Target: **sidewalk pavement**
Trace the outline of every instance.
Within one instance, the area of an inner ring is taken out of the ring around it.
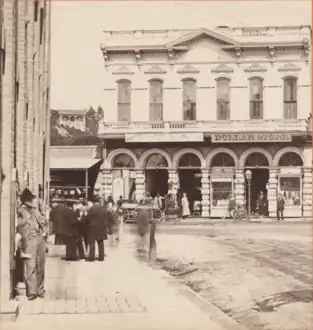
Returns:
[[[227,329],[212,320],[212,315],[199,306],[195,299],[191,298],[192,294],[188,296],[181,285],[162,270],[151,267],[145,262],[136,258],[134,237],[125,232],[118,247],[106,247],[107,256],[105,261],[91,263],[83,261],[75,262],[68,262],[61,259],[65,252],[63,246],[50,246],[49,256],[47,261],[46,276],[46,298],[22,302],[20,314],[16,323],[0,325],[1,330],[21,329],[25,330],[37,328],[66,330],[72,327],[78,330],[90,327],[94,330],[100,329],[113,330],[163,330],[167,329],[176,330],[223,330]],[[230,326],[231,329],[236,330],[236,326]]]

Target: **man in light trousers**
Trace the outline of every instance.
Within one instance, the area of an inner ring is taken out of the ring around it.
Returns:
[[[28,189],[24,189],[20,197],[22,205],[18,211],[18,229],[22,236],[27,237],[27,245],[26,252],[30,255],[29,259],[25,260],[26,272],[25,278],[27,290],[27,295],[29,300],[33,300],[37,298],[44,298],[45,293],[44,286],[45,274],[46,252],[47,226],[47,222],[36,208],[35,203],[36,196]]]

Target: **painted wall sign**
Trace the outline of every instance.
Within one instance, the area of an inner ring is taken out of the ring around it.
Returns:
[[[163,132],[165,133],[156,133],[134,134],[126,134],[125,138],[125,142],[131,143],[146,142],[196,142],[200,142],[204,141],[204,138],[203,133],[169,133]]]
[[[231,142],[229,143],[242,142],[291,142],[292,140],[292,135],[289,133],[239,133],[237,134],[232,133],[228,134],[213,134],[211,135],[211,139],[212,143]]]

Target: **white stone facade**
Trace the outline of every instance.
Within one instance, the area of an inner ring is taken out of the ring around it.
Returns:
[[[202,216],[213,216],[215,190],[220,176],[217,168],[212,162],[218,154],[227,154],[233,160],[229,170],[223,172],[223,182],[227,182],[238,203],[245,203],[246,191],[245,169],[252,167],[267,169],[268,173],[266,188],[269,208],[269,216],[276,216],[276,200],[278,192],[283,191],[289,199],[300,199],[295,211],[288,211],[290,216],[310,216],[312,200],[309,190],[311,183],[312,149],[310,136],[311,124],[307,120],[311,111],[311,72],[310,51],[311,45],[311,27],[286,26],[282,27],[246,28],[230,28],[164,31],[106,31],[101,46],[104,58],[103,95],[106,105],[104,112],[105,122],[100,124],[99,134],[107,143],[107,159],[104,164],[106,195],[112,192],[108,180],[114,158],[121,154],[128,154],[133,161],[132,168],[135,173],[136,199],[140,199],[145,192],[145,160],[149,155],[157,153],[164,156],[167,164],[169,189],[174,194],[179,186],[178,171],[180,158],[185,154],[194,154],[199,160],[198,168],[201,174]],[[249,165],[251,155],[261,155],[264,163]],[[285,154],[297,158],[296,164],[280,161]],[[227,81],[226,85],[219,86],[219,80]],[[215,215],[222,216],[222,210]],[[186,85],[186,80],[194,82]],[[288,189],[298,189],[291,193]],[[158,82],[153,88],[152,82]]]

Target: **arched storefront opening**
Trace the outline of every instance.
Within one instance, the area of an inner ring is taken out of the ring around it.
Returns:
[[[293,166],[303,166],[303,162],[300,156],[297,154],[293,152],[288,152],[284,154],[283,154],[279,160],[278,165],[278,166],[282,167]]]
[[[265,197],[265,200],[267,200],[267,185],[269,178],[269,163],[267,158],[264,154],[257,152],[250,154],[247,158],[245,164],[245,171],[249,169],[252,173],[250,189],[251,213],[254,214],[259,214],[259,208],[258,201],[262,192]],[[245,183],[246,200],[247,206],[249,201],[249,195],[248,182],[247,179]],[[263,212],[267,217],[268,213],[268,207],[265,207]]]
[[[282,194],[285,200],[285,213],[284,211],[286,217],[298,216],[302,215],[301,211],[302,205],[302,183],[301,166],[303,166],[303,160],[297,153],[293,152],[286,152],[279,158],[278,165],[280,167],[279,171],[278,180],[278,192]]]
[[[224,216],[230,198],[234,192],[234,175],[235,161],[232,156],[227,153],[221,152],[214,156],[211,162],[211,191],[210,198],[211,212],[211,216],[214,217]]]
[[[201,211],[201,206],[200,208],[202,198],[201,193],[201,180],[202,176],[201,171],[201,160],[195,154],[191,153],[185,153],[180,159],[178,163],[179,190],[179,198],[181,198],[183,193],[185,192],[189,201],[190,209],[192,214],[196,212],[198,215]]]
[[[149,196],[154,197],[158,194],[164,196],[168,191],[168,163],[166,159],[163,155],[158,153],[155,153],[149,156],[148,156],[146,160],[144,165],[145,171],[145,187],[146,195],[151,195]]]
[[[118,155],[113,159],[112,164],[112,196],[114,201],[117,201],[121,195],[125,200],[133,200],[135,197],[135,163],[131,156],[123,153]]]

